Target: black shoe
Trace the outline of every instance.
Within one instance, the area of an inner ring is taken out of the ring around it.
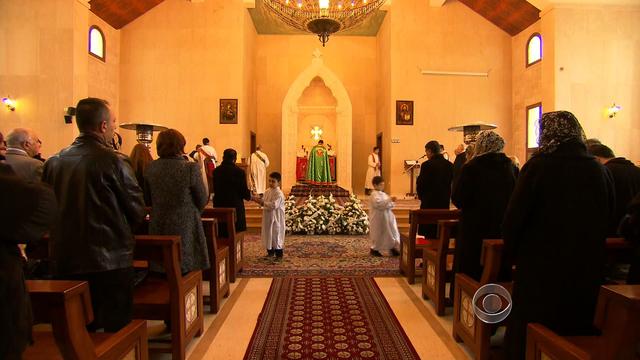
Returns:
[[[399,256],[400,254],[400,252],[394,248],[390,250],[392,251],[391,252],[392,256]]]
[[[276,258],[282,258],[283,256],[283,249],[277,249],[276,248],[275,253]]]
[[[370,255],[376,257],[381,257],[383,256],[379,251],[372,249],[370,249]]]
[[[267,250],[268,254],[267,255],[268,257],[272,257],[275,256],[276,252],[276,250],[271,249]]]

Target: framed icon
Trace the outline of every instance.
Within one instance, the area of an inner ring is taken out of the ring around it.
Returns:
[[[238,99],[220,99],[220,124],[238,124]]]
[[[405,100],[396,100],[396,125],[413,125],[413,112],[414,106],[413,101]]]

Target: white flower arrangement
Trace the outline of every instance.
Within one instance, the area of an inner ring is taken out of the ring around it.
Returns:
[[[285,202],[285,220],[287,233],[326,234],[340,234],[361,235],[369,233],[369,224],[366,212],[363,210],[360,202],[355,195],[351,195],[344,207],[337,204],[333,196],[326,197],[322,195],[315,197],[310,195],[301,206],[296,206],[295,196],[290,196]]]

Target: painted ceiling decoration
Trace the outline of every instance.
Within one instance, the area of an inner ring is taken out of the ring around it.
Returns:
[[[116,29],[120,29],[145,13],[157,5],[163,2],[165,0],[90,0],[89,2],[91,11],[103,20]]]
[[[538,20],[540,10],[526,0],[458,0],[512,36],[517,34]],[[120,29],[165,0],[90,0],[91,11],[116,29]],[[304,32],[291,28],[269,14],[263,9],[262,0],[255,0],[255,7],[248,8],[252,20],[259,34],[304,34]],[[376,36],[386,14],[386,10],[379,10],[364,22],[355,28],[339,33],[339,35],[364,36]],[[446,5],[446,1],[438,0],[439,6]]]
[[[503,30],[513,36],[519,33],[534,23],[539,19],[540,10],[525,0],[457,0],[466,5],[477,13]]]

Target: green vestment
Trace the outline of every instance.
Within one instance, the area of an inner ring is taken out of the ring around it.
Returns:
[[[322,145],[316,145],[311,149],[308,161],[306,178],[310,183],[315,184],[323,183],[326,184],[331,182],[329,159],[327,151]]]

